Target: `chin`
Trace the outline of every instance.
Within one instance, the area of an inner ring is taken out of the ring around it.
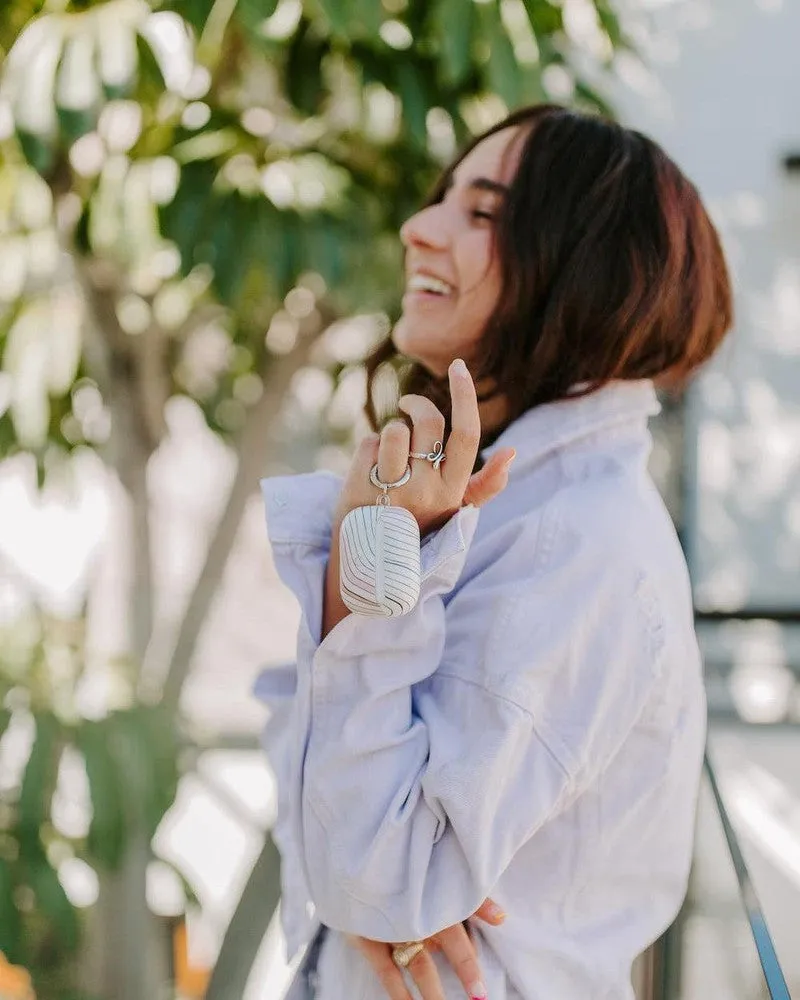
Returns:
[[[422,366],[433,375],[440,378],[446,376],[448,369],[449,361],[440,357],[431,356],[430,351],[425,349],[430,346],[432,336],[419,330],[415,330],[405,315],[400,317],[392,332],[392,341],[399,352]]]

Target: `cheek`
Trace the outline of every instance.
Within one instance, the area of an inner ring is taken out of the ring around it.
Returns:
[[[459,284],[463,303],[468,305],[470,309],[479,309],[482,315],[488,315],[493,309],[499,295],[501,283],[500,270],[491,234],[480,233],[464,244],[458,258]]]

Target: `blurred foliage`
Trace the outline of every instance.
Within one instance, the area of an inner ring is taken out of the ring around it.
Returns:
[[[158,412],[176,391],[199,399],[212,429],[224,434],[237,430],[268,374],[271,350],[264,335],[294,286],[310,274],[312,294],[330,296],[338,313],[394,308],[398,291],[396,230],[423,197],[435,168],[468,134],[498,118],[509,106],[550,96],[602,108],[602,96],[576,67],[609,62],[623,36],[606,0],[585,2],[580,46],[569,34],[563,5],[549,0],[384,0],[204,0],[12,1],[0,10],[0,44],[8,52],[0,77],[0,250],[5,264],[0,286],[0,334],[7,399],[0,425],[0,455],[24,447],[43,455],[49,442],[62,449],[99,444],[109,431],[96,406],[75,405],[74,388],[88,378],[107,394],[112,388],[81,340],[85,325],[99,320],[113,364],[133,382],[151,379],[148,430],[154,447],[164,429]],[[83,295],[77,295],[66,253],[82,263]],[[290,313],[279,350],[296,320]]]
[[[5,766],[0,783],[0,950],[10,962],[32,970],[38,995],[54,1000],[75,996],[71,965],[81,939],[81,912],[65,891],[78,879],[78,889],[96,881],[96,872],[117,870],[122,860],[129,828],[143,815],[151,837],[174,798],[178,779],[178,748],[174,730],[159,707],[135,704],[129,667],[122,663],[102,669],[103,684],[113,683],[111,702],[116,708],[89,719],[81,710],[91,703],[91,685],[99,680],[97,666],[88,667],[80,624],[30,616],[2,629],[0,641],[0,752]]]
[[[125,860],[126,834],[149,836],[171,801],[177,780],[172,719],[197,640],[276,419],[298,371],[323,364],[337,382],[328,423],[344,435],[359,398],[358,357],[387,326],[398,305],[402,271],[397,229],[420,203],[438,169],[466,139],[520,103],[551,99],[605,111],[601,79],[626,41],[607,0],[71,0],[3,0],[0,11],[0,460],[21,451],[35,456],[41,479],[75,449],[94,449],[114,469],[133,500],[135,583],[131,597],[133,630],[127,696],[99,718],[84,718],[78,696],[91,658],[73,624],[39,620],[35,640],[4,652],[0,670],[0,720],[7,729],[0,750],[25,745],[15,781],[0,786],[0,950],[43,975],[71,960],[81,923],[58,877],[71,858],[102,872]],[[137,679],[156,617],[147,518],[146,464],[167,433],[166,408],[176,395],[191,398],[212,430],[235,447],[239,469],[175,643],[161,705],[143,704]],[[241,997],[275,880],[269,844],[253,875],[268,882],[246,892],[232,927],[250,927],[245,944],[226,938],[213,996]],[[57,822],[58,783],[68,761],[86,778],[92,819],[85,831],[69,833]],[[130,933],[119,969],[142,968],[143,941]],[[158,984],[107,987],[116,1000],[155,996]],[[355,312],[364,314],[334,350],[327,335]],[[128,920],[126,908],[111,906],[109,919]]]

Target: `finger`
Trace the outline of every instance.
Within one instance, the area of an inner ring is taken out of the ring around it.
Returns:
[[[421,996],[422,1000],[446,1000],[437,968],[429,951],[425,948],[415,956],[408,965],[407,970],[414,981]]]
[[[381,481],[391,483],[401,479],[406,470],[408,464],[410,445],[410,433],[408,428],[402,421],[392,420],[386,425],[381,434],[378,452],[378,476]]]
[[[467,994],[473,1000],[486,1000],[486,989],[483,983],[481,971],[473,945],[466,930],[462,924],[457,924],[439,933],[438,936],[443,953],[464,987]]]
[[[355,938],[354,942],[371,966],[390,1000],[412,1000],[411,996],[405,985],[402,973],[393,960],[391,954],[391,946],[381,942],[373,941],[363,938]]]
[[[496,926],[501,924],[506,920],[506,915],[502,908],[490,898],[487,898],[475,912],[472,916],[482,921]]]
[[[452,402],[451,425],[451,432],[447,442],[447,459],[442,468],[443,480],[462,496],[473,470],[480,442],[481,429],[476,390],[473,381],[465,364],[460,359],[453,362],[449,370],[450,389]]]
[[[471,477],[464,495],[464,504],[472,504],[476,506],[481,506],[487,503],[505,489],[511,464],[516,454],[513,449],[504,449],[502,453],[493,454],[484,467]]]
[[[379,438],[377,434],[372,433],[365,436],[358,444],[346,476],[343,488],[344,492],[351,491],[362,492],[365,481],[368,481],[370,469],[377,462]]]
[[[411,437],[411,451],[428,454],[435,451],[437,442],[443,446],[445,430],[445,418],[432,401],[422,396],[410,394],[404,396],[399,400],[398,408],[410,417],[413,425]]]

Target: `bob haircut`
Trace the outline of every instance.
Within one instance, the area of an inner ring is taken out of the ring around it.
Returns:
[[[427,204],[441,202],[454,169],[485,137],[515,125],[525,131],[518,168],[498,217],[494,234],[501,274],[501,293],[472,360],[472,373],[485,401],[501,392],[507,400],[507,418],[491,439],[529,408],[571,396],[591,394],[612,380],[652,379],[666,388],[680,385],[713,354],[733,321],[729,276],[719,238],[694,186],[656,143],[640,133],[603,118],[547,104],[521,108],[476,138],[442,174]],[[449,384],[414,361],[399,371],[401,391],[430,397],[450,422]],[[403,360],[389,337],[366,360],[368,383],[366,414],[374,430],[380,425],[375,404],[376,377],[383,364]]]

